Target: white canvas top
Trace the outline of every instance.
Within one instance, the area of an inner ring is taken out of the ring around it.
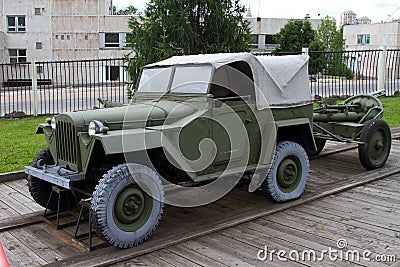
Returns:
[[[155,63],[145,66],[149,67],[194,64],[211,64],[217,69],[223,66],[234,62],[243,61],[248,63],[253,73],[256,92],[256,103],[258,109],[263,109],[269,107],[283,107],[304,105],[312,102],[311,91],[310,93],[308,74],[308,61],[309,57],[305,55],[287,56],[255,56],[249,53],[226,53],[224,54],[211,54],[183,56],[175,56],[160,62]]]

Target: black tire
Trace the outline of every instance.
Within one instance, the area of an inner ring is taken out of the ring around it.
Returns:
[[[283,202],[299,198],[304,192],[307,182],[309,171],[309,162],[307,154],[301,145],[290,141],[284,141],[279,143],[278,143],[271,167],[265,181],[264,182],[263,187],[271,198],[277,202]]]
[[[390,129],[388,125],[385,121],[378,119],[367,121],[361,131],[360,137],[360,141],[365,144],[359,144],[358,149],[359,159],[364,168],[371,170],[379,168],[383,166],[386,162],[388,158],[390,152],[391,146],[391,133]]]
[[[308,150],[308,148],[306,151],[309,157],[313,157],[318,155],[322,151],[325,146],[326,142],[326,139],[319,138],[315,138],[315,142],[317,149],[316,151],[312,150]]]
[[[164,203],[164,193],[160,179],[156,173],[151,169],[145,166],[131,163],[116,166],[107,172],[99,182],[94,191],[91,206],[91,221],[98,234],[108,242],[113,245],[120,248],[127,248],[135,246],[148,239],[159,222],[163,211]],[[140,179],[140,187],[136,179]]]
[[[28,175],[27,179],[30,193],[34,200],[40,205],[45,208],[49,199],[52,189],[53,184],[38,178]],[[71,210],[77,204],[70,190],[63,192],[60,199],[60,212]],[[54,160],[48,147],[39,152],[35,157],[32,162],[30,166],[35,167],[40,159],[41,161],[41,165],[45,164],[48,165],[54,165]],[[57,211],[58,201],[58,195],[54,192],[50,200],[47,208],[54,211]]]

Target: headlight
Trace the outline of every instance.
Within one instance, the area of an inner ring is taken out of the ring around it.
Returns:
[[[95,134],[102,133],[108,133],[106,132],[110,129],[102,124],[104,123],[99,122],[101,121],[94,120],[89,123],[88,132],[88,134],[91,136]]]
[[[56,119],[57,118],[53,117],[51,119],[50,125],[51,124],[52,129],[56,129]]]

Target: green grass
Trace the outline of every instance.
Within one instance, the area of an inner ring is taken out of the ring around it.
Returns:
[[[36,135],[35,132],[36,128],[39,123],[44,123],[46,117],[28,117],[30,118],[18,119],[0,119],[0,173],[14,171],[23,169],[23,166],[28,165],[32,162],[33,157],[43,148],[47,146],[43,135]],[[383,119],[391,126],[400,126],[400,97],[388,97],[381,99],[385,109],[384,115]]]
[[[381,98],[381,101],[384,107],[384,113],[383,120],[385,120],[391,127],[400,125],[400,97],[387,97],[385,98]]]
[[[36,135],[35,132],[38,124],[44,122],[46,117],[28,117],[30,118],[16,119],[0,119],[0,173],[9,172],[23,169],[23,166],[28,165],[32,162],[33,158],[42,148],[46,147],[45,139],[43,135]]]

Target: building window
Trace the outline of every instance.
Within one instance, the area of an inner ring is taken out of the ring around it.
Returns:
[[[370,44],[370,36],[369,34],[366,34],[362,35],[357,35],[357,44],[361,45],[365,45]]]
[[[124,48],[125,47],[130,47],[132,43],[133,34],[131,33],[126,33],[125,40]]]
[[[254,34],[251,35],[252,43],[252,48],[256,48],[254,49],[258,48],[258,35]]]
[[[11,32],[25,32],[26,30],[25,20],[25,16],[7,16],[8,27],[8,31]]]
[[[276,43],[274,39],[274,35],[270,34],[267,34],[266,36],[265,43],[266,45],[271,44],[276,44]]]
[[[43,47],[42,42],[36,42],[36,49],[42,49]]]
[[[34,9],[35,15],[41,15],[41,8],[36,8]]]
[[[119,37],[119,33],[105,33],[105,47],[117,47],[117,49],[120,45]]]
[[[27,62],[26,49],[9,49],[10,64],[11,63],[23,63]]]
[[[109,81],[118,81],[120,76],[120,67],[118,66],[106,66],[106,80]]]

